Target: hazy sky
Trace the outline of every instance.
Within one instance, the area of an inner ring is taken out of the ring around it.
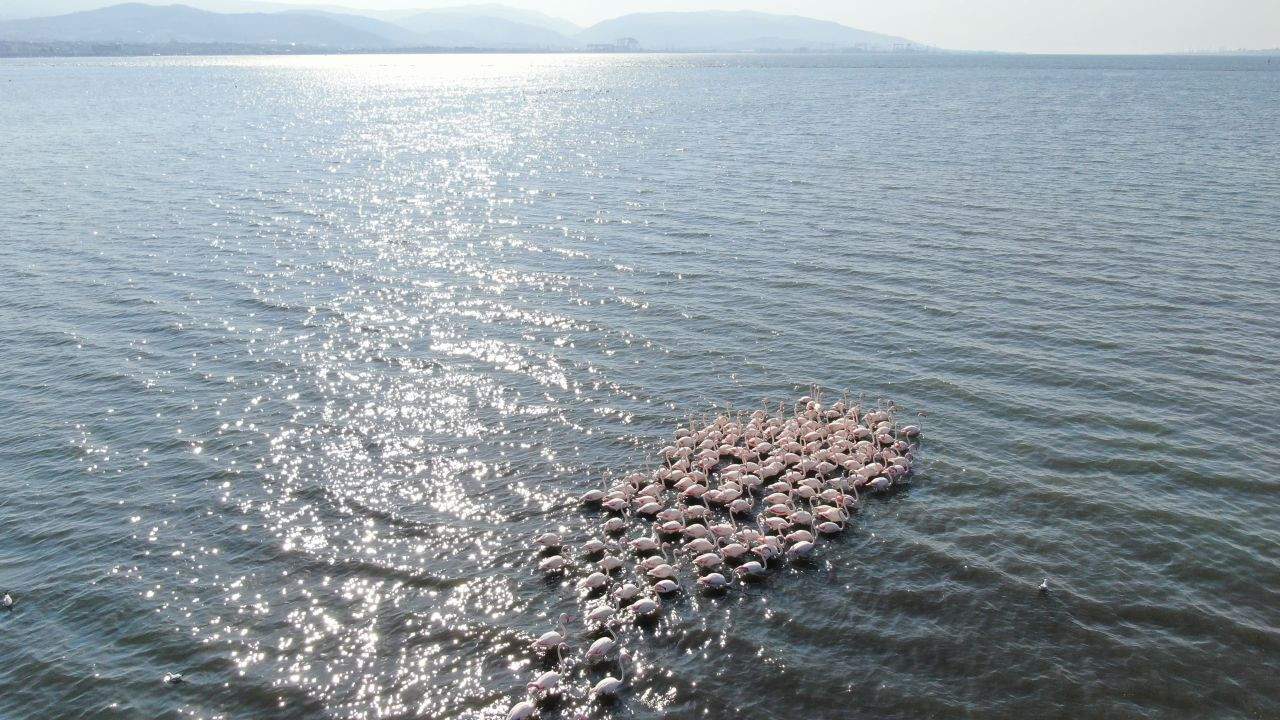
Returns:
[[[631,12],[715,9],[745,9],[807,16],[837,21],[860,29],[903,36],[922,43],[953,49],[1041,52],[1134,53],[1280,47],[1280,0],[845,0],[541,0],[495,0],[507,5],[536,9],[584,25]],[[470,0],[326,0],[346,6],[383,9],[466,5]],[[312,3],[325,0],[277,0]]]

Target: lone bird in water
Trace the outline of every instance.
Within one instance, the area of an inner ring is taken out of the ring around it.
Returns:
[[[15,603],[13,599],[10,594],[6,593],[0,600],[0,607],[2,607],[6,610],[12,610]]]
[[[1038,587],[1038,590],[1042,593],[1047,593],[1049,589],[1047,576]]]
[[[166,684],[178,684],[183,682],[183,676],[179,673],[166,673],[163,678],[163,682]]]

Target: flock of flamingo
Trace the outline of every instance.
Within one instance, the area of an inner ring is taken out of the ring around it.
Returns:
[[[722,414],[700,427],[694,421],[676,430],[674,443],[661,449],[658,469],[633,473],[613,484],[583,494],[581,504],[607,513],[599,534],[578,545],[576,561],[558,533],[548,532],[533,540],[543,553],[538,568],[547,574],[582,573],[576,584],[588,604],[583,618],[589,631],[600,636],[582,654],[588,666],[604,662],[617,650],[618,676],[606,675],[585,694],[592,702],[614,697],[624,685],[627,651],[620,649],[615,624],[652,617],[661,609],[664,597],[682,591],[681,570],[693,570],[695,585],[712,593],[762,577],[783,562],[802,562],[816,552],[818,539],[843,532],[863,493],[882,492],[905,480],[912,470],[919,425],[900,425],[892,402],[870,408],[843,400],[828,405],[807,395],[771,413],[769,405],[750,414]],[[548,670],[526,685],[527,696],[509,709],[507,720],[522,720],[538,714],[539,703],[560,691],[562,666],[570,638],[567,623],[575,618],[562,613],[557,628],[532,641],[532,649],[545,657],[554,653],[556,669]]]

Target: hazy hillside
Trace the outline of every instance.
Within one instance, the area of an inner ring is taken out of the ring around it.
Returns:
[[[543,13],[537,11],[491,3],[483,4],[465,5],[438,9],[437,12],[461,12],[473,15],[482,15],[550,30],[569,38],[581,31],[582,28],[566,20]]]
[[[167,5],[176,2],[201,10],[223,13],[256,13],[299,12],[334,15],[349,19],[357,17],[370,18],[392,23],[427,12],[460,12],[475,16],[485,16],[545,29],[570,37],[583,29],[566,20],[536,11],[493,3],[482,3],[441,8],[414,7],[416,0],[402,0],[400,9],[391,10],[347,7],[342,5],[340,0],[335,3],[291,4],[261,0],[139,0],[149,5]],[[103,8],[118,4],[121,0],[0,0],[0,21],[54,16]]]
[[[628,37],[637,39],[643,48],[651,50],[740,50],[809,48],[814,49],[843,49],[861,46],[871,49],[891,49],[896,45],[910,43],[906,39],[858,30],[837,23],[796,16],[786,16],[744,11],[738,12],[709,11],[699,12],[639,13],[604,21],[579,33],[576,38],[588,43],[611,43],[620,38]]]
[[[748,12],[680,12],[631,14],[579,31],[569,22],[540,13],[493,4],[465,6],[408,13],[401,11],[364,12],[320,5],[310,7],[244,0],[188,0],[203,6],[254,8],[255,12],[213,12],[184,5],[126,4],[56,16],[0,21],[0,40],[31,43],[217,44],[253,46],[280,45],[302,48],[339,48],[348,50],[433,47],[514,50],[578,50],[589,44],[612,44],[620,38],[635,38],[642,49],[679,51],[842,50],[851,48],[890,50],[910,43],[905,39],[858,30],[837,23],[802,17]],[[104,0],[41,0],[47,8],[80,7]],[[0,8],[33,10],[33,0],[0,0]]]
[[[52,41],[156,43],[174,42],[267,44],[272,43],[294,43],[302,45],[334,47],[377,47],[389,45],[388,40],[380,35],[347,25],[329,17],[298,13],[264,14],[219,14],[178,5],[162,6],[128,4],[53,17],[0,22],[0,39]]]
[[[425,44],[418,34],[399,24],[363,15],[308,9],[301,10],[289,10],[288,14],[298,14],[324,17],[352,28],[377,36],[383,40],[383,44],[391,46],[416,46]]]
[[[416,33],[424,45],[441,46],[499,48],[548,49],[570,49],[582,46],[580,42],[549,29],[493,16],[458,10],[442,10],[423,13],[399,20],[398,24]]]
[[[120,4],[120,0],[0,0],[0,21],[16,19],[41,18],[100,9]],[[272,12],[292,9],[297,10],[301,6],[254,0],[187,0],[182,4],[211,12],[236,13]],[[144,4],[155,5],[171,5],[179,0],[150,0]]]

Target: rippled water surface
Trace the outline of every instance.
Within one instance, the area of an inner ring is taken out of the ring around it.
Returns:
[[[543,579],[529,539],[557,527],[574,543],[596,534],[603,516],[577,507],[578,494],[650,462],[681,421],[805,395],[812,384],[926,413],[923,458],[908,489],[870,501],[811,564],[779,567],[764,582],[711,597],[688,589],[651,624],[623,631],[636,659],[619,703],[590,709],[591,718],[1034,717],[1280,717],[1280,512],[1276,509],[1280,399],[1280,67],[1264,59],[633,56],[429,56],[0,62],[0,400],[0,587],[19,602],[0,618],[0,716],[8,718],[500,718],[543,664],[526,646],[563,612],[582,613],[574,579]],[[611,669],[569,664],[565,699],[543,717],[573,717],[584,689]],[[164,672],[184,672],[188,683],[164,686]]]

